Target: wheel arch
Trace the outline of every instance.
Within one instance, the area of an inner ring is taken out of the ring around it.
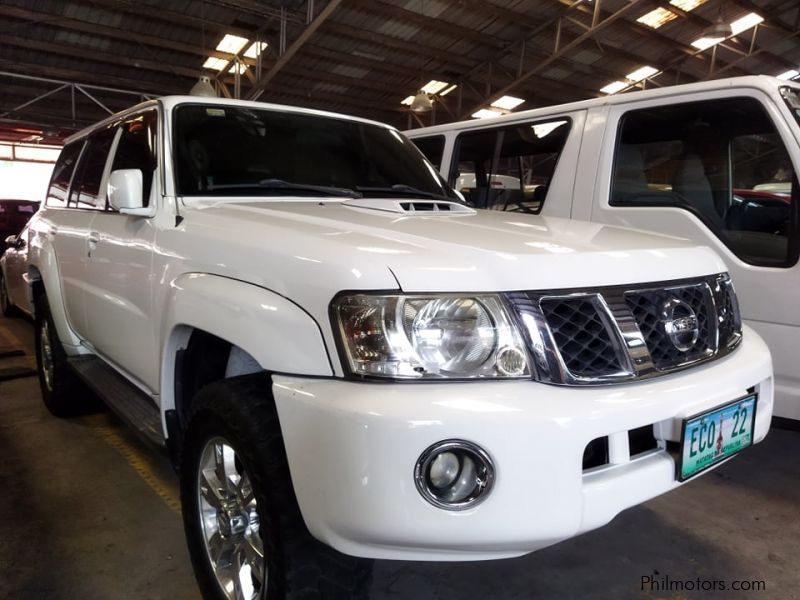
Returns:
[[[160,396],[162,415],[175,410],[180,422],[184,419],[193,395],[204,385],[218,380],[259,370],[315,376],[332,376],[333,370],[319,325],[306,311],[286,298],[264,288],[234,279],[208,274],[193,273],[184,275],[173,281],[162,331],[167,331],[162,346]]]

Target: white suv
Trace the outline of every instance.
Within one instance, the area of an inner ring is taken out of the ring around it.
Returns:
[[[79,376],[143,434],[168,448],[179,468],[187,539],[198,580],[205,598],[366,597],[371,559],[478,560],[522,555],[608,523],[620,511],[667,491],[765,437],[771,420],[773,391],[770,353],[758,335],[741,325],[734,291],[720,258],[703,246],[609,226],[467,208],[405,136],[389,126],[345,116],[258,103],[170,96],[138,106],[69,138],[55,168],[45,204],[29,225],[27,278],[35,311],[41,387],[46,406],[59,416],[83,409],[75,384]]]

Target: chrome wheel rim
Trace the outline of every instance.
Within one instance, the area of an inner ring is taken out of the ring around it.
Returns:
[[[52,347],[49,330],[49,321],[45,319],[42,324],[40,335],[40,356],[42,372],[45,385],[48,390],[52,391],[53,387],[52,384],[54,376],[53,357]]]
[[[198,508],[206,554],[213,572],[225,597],[230,600],[249,600],[260,598],[267,583],[267,571],[256,500],[249,477],[231,445],[222,437],[214,437],[207,442],[202,451],[198,469]]]

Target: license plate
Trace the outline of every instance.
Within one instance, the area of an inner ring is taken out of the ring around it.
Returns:
[[[757,396],[753,394],[726,405],[687,419],[683,420],[680,462],[678,473],[680,482],[690,478],[747,447],[752,445]]]

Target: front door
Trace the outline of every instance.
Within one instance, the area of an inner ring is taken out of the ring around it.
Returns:
[[[158,350],[155,333],[158,323],[154,323],[152,312],[152,270],[155,227],[152,219],[120,214],[106,203],[105,210],[98,212],[92,224],[90,255],[87,277],[86,308],[89,324],[89,338],[96,351],[105,358],[118,365],[123,365],[128,373],[151,390],[158,390],[157,379]],[[153,109],[126,119],[118,125],[120,130],[109,171],[138,168],[142,170],[145,196],[151,202],[156,202],[157,182],[154,176],[156,165],[157,111]]]
[[[800,374],[795,365],[800,348],[800,282],[798,215],[800,196],[797,174],[800,156],[789,127],[768,96],[754,89],[706,94],[695,99],[685,97],[616,106],[610,111],[591,219],[687,238],[715,249],[725,261],[737,291],[744,319],[766,340],[772,350],[776,379],[776,415],[800,420]],[[654,256],[654,275],[657,279],[657,260]]]

